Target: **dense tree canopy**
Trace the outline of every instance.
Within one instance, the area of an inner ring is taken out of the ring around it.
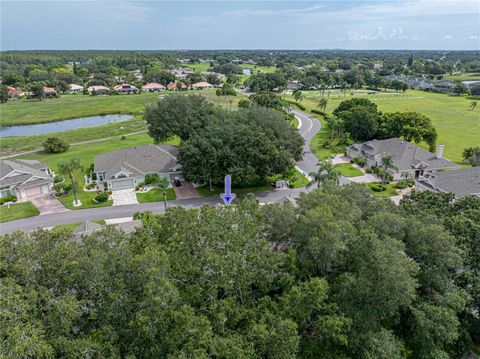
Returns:
[[[170,208],[165,216],[144,215],[144,227],[129,236],[110,228],[78,240],[67,230],[20,232],[0,238],[0,307],[0,345],[4,356],[11,358],[30,357],[155,358],[447,358],[464,353],[478,323],[474,316],[474,301],[468,299],[469,286],[463,280],[478,280],[471,271],[480,263],[469,243],[478,240],[479,199],[438,202],[449,214],[438,216],[422,198],[416,197],[398,207],[387,201],[374,198],[360,185],[341,188],[329,188],[302,195],[296,207],[276,204],[261,206],[253,199],[245,199],[238,206],[227,208],[204,207],[198,210]]]

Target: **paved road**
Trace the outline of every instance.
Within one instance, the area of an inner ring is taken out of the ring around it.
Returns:
[[[155,213],[164,213],[163,202],[150,202],[152,203],[135,204],[109,207],[75,210],[59,213],[42,215],[4,223],[0,225],[0,234],[7,234],[19,229],[30,230],[40,227],[50,227],[58,225],[93,220],[121,218],[130,217],[136,212],[151,211]],[[315,134],[320,130],[321,126],[320,122],[314,117],[297,110],[293,110],[294,114],[300,119],[301,123],[298,129],[305,141],[304,152],[304,158],[296,164],[303,172],[307,174],[315,170],[318,161],[314,154],[310,150],[309,143]],[[287,189],[268,191],[264,191],[255,193],[260,203],[270,203],[282,200],[288,196],[294,198],[307,189],[303,188],[301,189]],[[205,204],[209,204],[214,205],[223,203],[219,197],[209,197],[205,198],[197,198],[169,201],[169,206],[181,206],[187,208],[198,208]],[[345,183],[345,178],[340,181]]]

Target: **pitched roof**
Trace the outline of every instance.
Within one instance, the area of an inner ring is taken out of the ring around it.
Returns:
[[[136,87],[132,85],[127,83],[124,83],[122,84],[117,85],[113,88],[117,91],[124,89],[129,89],[138,90],[137,87]]]
[[[25,93],[23,90],[18,89],[14,87],[9,87],[11,86],[7,87],[7,91],[8,95],[21,95]]]
[[[82,86],[75,84],[69,84],[69,90],[83,90],[83,86]]]
[[[106,153],[96,157],[94,161],[94,167],[96,172],[105,172],[105,179],[112,179],[114,175],[121,171],[127,172],[134,176],[141,176],[150,173],[158,173],[173,172],[178,165],[177,161],[178,151],[176,147],[169,145],[143,145],[134,147],[121,149]]]
[[[17,184],[23,187],[30,187],[38,184],[32,182],[35,181],[40,180],[45,183],[49,183],[52,182],[52,177],[40,169],[48,168],[47,165],[34,160],[0,160],[0,186],[8,186]]]
[[[72,231],[78,235],[86,235],[91,234],[96,231],[102,230],[107,226],[94,223],[96,222],[84,221]],[[112,225],[115,228],[122,231],[127,234],[134,232],[138,228],[143,226],[142,220],[132,220],[134,221],[124,222]]]
[[[143,89],[157,89],[155,88],[165,89],[165,86],[162,85],[157,83],[148,83],[143,86]]]
[[[87,91],[88,90],[89,92],[96,91],[107,91],[111,90],[107,87],[100,85],[95,85],[88,87]]]
[[[54,88],[50,87],[43,87],[44,94],[45,93],[54,93],[57,91]]]
[[[193,87],[213,87],[213,85],[212,85],[207,82],[198,82],[191,85]]]
[[[439,158],[434,154],[418,146],[407,141],[396,138],[390,138],[392,139],[378,140],[373,140],[360,144],[355,144],[346,148],[362,156],[369,158],[378,157],[385,155],[392,156],[393,164],[400,172],[402,171],[411,170],[423,163],[429,169],[457,168],[458,165],[444,158]]]
[[[435,190],[443,192],[452,193],[458,198],[460,198],[469,195],[475,195],[480,196],[480,167],[474,167],[470,168],[466,168],[441,172],[437,172],[431,175],[427,178],[424,178],[419,181],[423,185]]]
[[[85,221],[83,222],[73,230],[74,233],[78,233],[87,234],[91,233],[97,230],[101,230],[103,226],[94,222],[86,221]]]

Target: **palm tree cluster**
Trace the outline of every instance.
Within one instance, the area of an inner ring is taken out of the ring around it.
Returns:
[[[311,187],[315,183],[317,184],[317,188],[319,188],[326,183],[333,183],[334,185],[338,185],[340,176],[339,172],[335,168],[331,161],[327,160],[323,160],[318,162],[318,167],[316,171],[309,173],[309,177],[311,177],[314,179],[306,186]]]

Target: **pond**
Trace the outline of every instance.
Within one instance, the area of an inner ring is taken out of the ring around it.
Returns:
[[[133,118],[133,115],[119,114],[114,115],[96,116],[80,118],[47,123],[30,125],[0,127],[0,137],[15,136],[27,136],[51,133],[59,132],[67,130],[71,130],[83,127],[93,126],[125,121]]]
[[[242,69],[243,74],[246,75],[250,76],[252,73],[250,69]]]

